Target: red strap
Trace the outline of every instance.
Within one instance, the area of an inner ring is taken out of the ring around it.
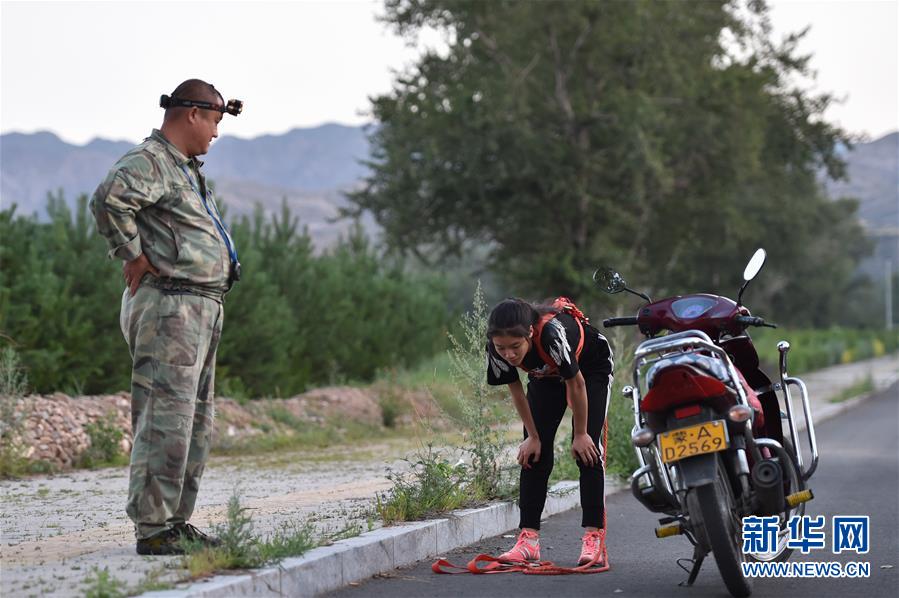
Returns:
[[[475,557],[464,567],[452,563],[444,559],[440,559],[433,563],[431,567],[433,572],[439,574],[458,574],[463,573],[482,574],[510,573],[519,572],[524,574],[537,575],[595,574],[609,570],[609,565],[606,552],[604,551],[590,562],[576,567],[560,567],[549,561],[519,562],[502,560],[487,554],[480,554]]]
[[[509,561],[485,554],[480,554],[475,557],[464,567],[451,563],[444,559],[440,559],[432,564],[432,572],[440,574],[457,574],[462,573],[483,574],[517,572],[523,572],[528,569],[540,566],[552,566],[552,562],[544,561],[527,562]],[[483,567],[480,563],[486,563]]]

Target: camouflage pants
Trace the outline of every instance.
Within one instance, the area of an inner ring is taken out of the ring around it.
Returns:
[[[170,294],[142,284],[133,298],[126,288],[123,295],[120,323],[132,357],[132,426],[134,441],[131,455],[129,493],[126,512],[135,524],[137,538],[146,538],[189,519],[193,511],[212,436],[214,412],[213,400],[215,359],[223,322],[222,305],[214,300],[190,294]]]

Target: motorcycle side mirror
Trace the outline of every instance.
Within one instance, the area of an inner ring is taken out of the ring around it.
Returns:
[[[740,289],[737,302],[737,307],[742,306],[742,296],[750,281],[754,279],[763,267],[766,259],[766,251],[762,248],[758,248],[745,268],[743,274],[744,282]]]
[[[617,271],[610,268],[598,268],[593,275],[593,279],[600,287],[604,291],[610,294],[616,294],[626,290],[626,282]]]
[[[764,265],[766,258],[766,252],[763,248],[759,248],[750,260],[745,269],[743,275],[744,281],[747,282],[755,278]]]
[[[651,300],[648,295],[633,290],[627,287],[627,283],[618,272],[613,269],[604,267],[596,270],[593,275],[593,279],[600,287],[604,291],[610,294],[616,294],[625,291],[640,297],[650,304]]]

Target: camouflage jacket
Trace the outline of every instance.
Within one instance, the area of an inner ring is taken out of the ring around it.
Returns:
[[[229,287],[231,261],[227,245],[213,218],[207,210],[200,193],[205,191],[208,208],[219,218],[213,197],[200,170],[202,163],[195,158],[187,158],[158,131],[154,129],[150,137],[121,157],[94,193],[90,203],[100,234],[105,237],[110,248],[109,256],[129,261],[138,257],[143,253],[160,272],[160,279],[147,274],[143,282],[160,287],[184,287],[193,292],[220,300]],[[224,235],[229,235],[222,222]]]

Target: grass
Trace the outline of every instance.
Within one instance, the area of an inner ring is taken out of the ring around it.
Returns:
[[[899,335],[896,331],[855,329],[833,327],[828,329],[752,329],[750,333],[765,369],[772,374],[777,372],[778,354],[776,347],[777,341],[784,340],[790,341],[791,349],[788,355],[788,370],[791,375],[798,375],[833,365],[850,363],[883,356],[899,350]]]
[[[305,426],[305,422],[294,415],[284,407],[276,405],[268,409],[268,414],[271,419],[277,423],[281,424],[295,430],[302,430]]]
[[[116,421],[114,414],[110,413],[96,421],[86,424],[85,430],[90,439],[90,445],[86,451],[79,456],[78,467],[92,469],[107,467],[122,466],[128,464],[130,458],[121,450],[121,442],[125,434]]]
[[[330,422],[317,426],[300,420],[283,408],[273,407],[269,414],[272,424],[265,433],[236,442],[227,442],[213,448],[213,453],[227,455],[268,453],[293,449],[326,448],[365,440],[409,437],[410,433],[398,426],[399,419],[408,413],[409,406],[400,399],[403,393],[427,391],[453,426],[461,430],[466,416],[464,403],[460,398],[453,376],[453,362],[448,352],[442,352],[410,369],[391,369],[380,372],[372,386],[378,390],[382,412],[381,426],[344,422]],[[752,330],[754,341],[763,361],[769,364],[777,361],[776,341],[787,338],[792,344],[790,355],[790,372],[795,374],[835,364],[882,355],[896,350],[899,336],[881,331],[859,331],[835,328],[827,330]],[[612,343],[615,355],[615,381],[609,399],[607,453],[607,473],[626,477],[636,468],[636,460],[630,438],[633,421],[631,402],[621,396],[621,387],[629,382],[633,348],[621,328],[604,332]],[[576,464],[569,458],[567,445],[559,447],[552,480],[577,479]],[[491,418],[513,411],[507,401],[497,400],[491,403]],[[854,388],[844,392],[859,394],[858,390]],[[433,422],[420,422],[426,429]]]
[[[110,574],[108,567],[101,569],[95,566],[91,570],[88,576],[81,584],[87,586],[84,594],[85,598],[122,598],[128,595],[126,584],[122,581],[117,579]]]
[[[251,569],[282,560],[287,557],[300,555],[321,544],[314,538],[313,527],[307,524],[286,524],[280,529],[265,539],[254,535],[252,518],[246,513],[247,509],[240,504],[239,494],[235,492],[229,499],[226,522],[214,528],[213,533],[222,541],[220,546],[208,547],[196,542],[186,542],[184,546],[186,551],[182,564],[193,579],[211,575],[217,571],[237,569]]]
[[[88,576],[82,581],[82,585],[86,587],[84,591],[85,598],[123,598],[127,596],[137,596],[148,592],[168,590],[175,587],[173,582],[163,580],[162,576],[167,572],[164,567],[156,568],[146,573],[142,580],[133,586],[129,586],[123,581],[113,576],[107,567],[101,568],[94,566],[89,572]],[[73,571],[81,568],[73,566]]]
[[[427,391],[445,414],[453,420],[459,420],[462,416],[462,407],[458,401],[451,374],[452,365],[449,355],[445,352],[441,352],[414,368],[410,369],[395,369],[380,371],[374,384],[376,388],[386,388],[389,394],[394,388],[393,395],[398,391]]]
[[[0,478],[16,477],[29,472],[29,464],[25,454],[26,447],[22,441],[23,423],[23,416],[17,409],[17,405],[21,402],[27,391],[28,383],[17,353],[12,347],[6,346],[0,353]]]
[[[214,455],[231,456],[258,455],[305,449],[324,449],[344,445],[353,445],[374,440],[384,440],[409,437],[413,432],[399,427],[386,428],[376,425],[350,420],[334,420],[321,424],[305,422],[300,429],[270,429],[266,432],[235,440],[227,438],[218,439],[211,450]]]
[[[174,589],[175,585],[173,582],[162,580],[162,575],[166,572],[165,568],[159,568],[149,571],[136,586],[129,588],[128,593],[131,596],[141,595],[148,592],[169,590]]]
[[[633,414],[631,402],[622,397],[617,383],[613,385],[607,417],[608,427],[606,453],[606,474],[623,478],[628,478],[639,465],[631,441],[631,432],[633,425]],[[554,465],[549,484],[564,480],[578,480],[580,475],[579,469],[570,451],[571,437],[571,427],[567,420],[560,427],[556,440],[554,454]]]
[[[579,468],[570,451],[570,431],[564,442],[556,442],[554,449],[554,464],[549,483],[550,486],[557,482],[567,480],[578,480],[580,475]]]
[[[844,389],[837,395],[829,400],[832,403],[838,403],[870,393],[875,389],[873,378],[869,373],[868,375],[855,381],[852,385]]]
[[[467,504],[470,498],[466,488],[467,468],[463,463],[452,464],[429,444],[426,451],[422,451],[415,462],[408,461],[412,466],[412,474],[403,475],[392,472],[387,476],[394,485],[390,491],[377,496],[375,511],[386,526],[407,521],[421,520],[430,516],[459,508]]]

